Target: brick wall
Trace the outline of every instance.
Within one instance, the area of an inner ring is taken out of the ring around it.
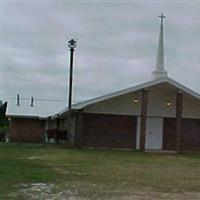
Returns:
[[[83,117],[83,132],[81,137],[83,146],[96,147],[121,148],[130,148],[135,149],[136,147],[136,133],[137,121],[137,117],[132,116],[120,115],[96,114],[85,114],[84,112]]]
[[[176,150],[176,119],[174,118],[164,118],[163,131],[163,150]]]
[[[33,119],[17,118],[12,118],[10,126],[10,139],[11,141],[20,142],[44,142],[45,130],[45,122],[41,120],[37,119]]]
[[[193,151],[200,151],[200,119],[183,119],[182,125],[181,142],[181,148],[184,150]]]
[[[181,127],[180,140],[180,147],[182,151],[200,151],[200,119],[182,119]],[[176,119],[174,118],[165,118],[164,121],[163,149],[166,150],[176,150]]]

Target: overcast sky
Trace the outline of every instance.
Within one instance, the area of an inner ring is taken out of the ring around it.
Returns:
[[[7,0],[1,2],[1,48],[2,52],[1,59],[1,66],[3,69],[3,99],[14,98],[18,92],[25,97],[45,98],[54,99],[67,100],[68,90],[68,79],[69,53],[67,45],[67,40],[72,37],[78,39],[78,45],[75,52],[74,79],[74,102],[81,101],[121,89],[135,85],[151,78],[151,74],[155,65],[160,21],[158,16],[162,11],[167,17],[164,24],[165,40],[165,65],[170,77],[200,93],[200,1],[192,2],[176,2],[164,3],[154,1],[139,3],[139,1],[81,1],[74,3],[67,1],[11,1]]]

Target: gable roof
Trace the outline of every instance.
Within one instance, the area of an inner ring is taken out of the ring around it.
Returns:
[[[122,90],[98,97],[72,105],[72,109],[73,109],[77,110],[82,109],[87,106],[93,104],[115,97],[122,95],[127,94],[131,92],[135,92],[139,90],[143,89],[160,84],[161,83],[168,83],[174,86],[184,92],[200,100],[200,94],[188,88],[172,79],[168,77],[164,77],[156,79],[137,85]],[[57,115],[51,117],[56,117],[61,115],[68,111],[68,108],[65,108],[65,109],[58,113]]]

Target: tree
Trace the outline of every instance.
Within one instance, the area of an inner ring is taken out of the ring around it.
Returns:
[[[7,102],[6,102],[0,106],[0,140],[4,140],[5,139],[5,135],[8,131],[8,121],[6,117]]]

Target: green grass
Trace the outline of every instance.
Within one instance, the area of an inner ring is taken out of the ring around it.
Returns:
[[[157,195],[164,193],[181,193],[185,192],[195,194],[200,194],[200,154],[185,154],[171,155],[149,154],[131,151],[92,150],[80,149],[68,149],[58,146],[18,144],[6,144],[0,143],[0,199],[9,199],[7,195],[13,193],[19,194],[17,198],[12,197],[11,199],[27,199],[20,191],[18,184],[47,183],[55,183],[54,193],[67,190],[76,191],[79,197],[87,199],[109,199],[116,196],[116,199],[120,199],[120,196],[133,195],[135,191],[146,192],[153,192]]]

